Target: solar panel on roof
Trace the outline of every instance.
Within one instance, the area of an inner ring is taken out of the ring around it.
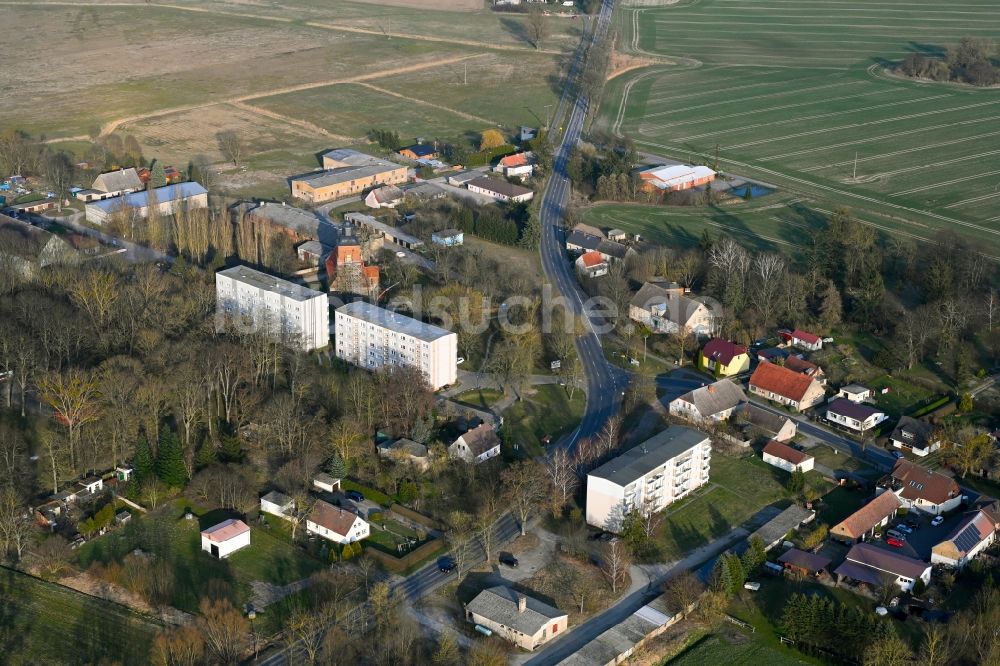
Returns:
[[[954,542],[959,550],[966,553],[972,550],[978,543],[980,539],[978,529],[971,523],[955,537]]]

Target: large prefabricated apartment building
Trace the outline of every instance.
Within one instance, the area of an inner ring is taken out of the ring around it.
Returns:
[[[705,434],[685,427],[671,426],[663,431],[589,473],[587,478],[586,517],[588,524],[615,532],[621,528],[623,517],[633,509],[658,511],[708,482],[711,453],[710,440]]]
[[[327,295],[267,274],[245,266],[237,266],[216,273],[217,310],[232,317],[243,316],[261,327],[268,326],[289,344],[307,350],[325,347],[329,344],[329,308]]]
[[[421,370],[433,390],[455,382],[457,375],[457,335],[442,328],[363,302],[358,301],[340,307],[335,313],[335,347],[337,357],[359,367],[375,370],[388,366],[414,367]]]

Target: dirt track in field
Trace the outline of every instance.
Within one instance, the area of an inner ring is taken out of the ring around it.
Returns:
[[[484,9],[482,0],[353,0],[360,3],[403,7],[419,9],[444,10],[447,11],[476,11]]]
[[[368,83],[357,83],[357,84],[380,93],[405,100],[413,103],[445,111],[466,119],[485,123],[491,125],[497,124],[496,121],[488,119],[442,105],[411,97]]]
[[[256,99],[348,83],[363,83],[367,81],[456,63],[473,58],[482,57],[486,54],[474,54],[423,62],[408,66],[373,72],[351,77],[314,82],[255,92],[250,94],[198,104],[188,105],[162,109],[146,113],[119,118],[104,124],[101,128],[101,135],[110,134],[122,125],[147,119],[224,104],[237,105]],[[247,109],[271,117],[279,117],[286,121],[291,119],[257,107]],[[72,137],[61,137],[50,141],[54,142],[77,141],[90,140],[87,135]],[[309,122],[311,132],[320,129]],[[462,112],[449,109],[445,109],[454,113],[462,114]],[[463,114],[472,119],[482,120],[474,116]],[[327,132],[321,131],[332,137],[337,137]]]
[[[90,7],[131,7],[171,9],[179,11],[200,13],[289,24],[293,24],[339,32],[381,36],[387,36],[382,31],[311,21],[300,22],[294,19],[262,15],[250,12],[241,12],[199,7],[184,6],[165,3],[115,2],[69,2],[57,0],[30,1],[24,0],[2,0],[0,6],[29,5],[33,7],[43,6]],[[557,50],[537,49],[533,47],[491,43],[470,40],[392,32],[392,35],[400,39],[414,40],[507,51],[520,51],[558,55],[563,52]],[[436,0],[441,3],[447,0]],[[408,0],[398,0],[403,3]]]

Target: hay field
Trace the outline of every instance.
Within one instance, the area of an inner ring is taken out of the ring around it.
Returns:
[[[1000,257],[1000,125],[1000,91],[905,81],[884,75],[883,66],[913,51],[934,52],[966,35],[994,38],[1000,36],[1000,14],[991,0],[963,0],[959,5],[925,2],[834,0],[820,4],[797,0],[704,0],[695,4],[620,12],[617,18],[626,40],[637,51],[692,59],[685,68],[650,68],[615,82],[602,110],[602,121],[635,139],[641,151],[711,163],[717,149],[722,168],[764,180],[810,197],[823,206],[845,205],[880,216],[885,227],[916,238],[931,238],[939,228],[950,228],[981,239],[984,251]]]
[[[530,106],[539,117],[556,97],[552,84],[580,36],[581,21],[551,19],[551,37],[537,50],[527,42],[524,16],[492,13],[468,0],[438,0],[397,7],[374,2],[331,2],[324,0],[53,0],[0,0],[0,56],[1,128],[14,127],[81,152],[93,127],[104,133],[134,134],[143,146],[145,155],[183,164],[199,153],[221,160],[214,133],[231,128],[243,133],[254,165],[270,171],[262,180],[275,182],[306,165],[315,166],[315,152],[361,139],[372,126],[393,128],[403,136],[427,135],[451,138],[492,125],[539,124],[525,106]],[[470,85],[461,84],[468,59]]]

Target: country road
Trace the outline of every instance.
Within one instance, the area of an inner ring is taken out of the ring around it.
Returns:
[[[589,50],[606,39],[615,0],[605,0],[592,32],[589,44],[584,40],[576,52],[555,117],[559,119],[568,105],[571,110],[554,157],[553,171],[541,199],[540,218],[543,227],[540,248],[543,270],[549,282],[566,300],[574,315],[582,316],[588,330],[577,339],[577,350],[587,381],[587,404],[580,425],[566,444],[571,449],[580,438],[596,434],[608,419],[619,410],[622,394],[628,383],[627,374],[609,363],[605,358],[601,341],[594,329],[605,324],[603,318],[594,315],[584,309],[585,296],[577,282],[573,268],[564,251],[562,222],[571,188],[567,170],[570,154],[580,138],[589,107],[588,97],[578,94],[576,83],[580,69]]]

